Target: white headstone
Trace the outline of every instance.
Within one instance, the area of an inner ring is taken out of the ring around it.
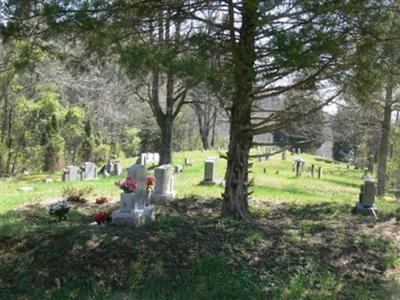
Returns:
[[[152,202],[164,201],[168,201],[173,200],[175,193],[173,189],[174,180],[173,175],[173,169],[171,165],[163,165],[155,168],[154,173],[156,181],[154,192],[152,196]]]
[[[145,153],[141,153],[140,162],[141,165],[145,166],[147,163],[147,154]]]
[[[146,166],[139,164],[135,164],[129,168],[128,172],[128,176],[134,177],[138,183],[138,186],[135,192],[131,193],[121,193],[121,207],[118,211],[113,212],[112,217],[113,222],[118,223],[130,223],[138,225],[150,220],[154,220],[154,208],[149,202],[150,195],[146,184],[147,174],[147,170]]]

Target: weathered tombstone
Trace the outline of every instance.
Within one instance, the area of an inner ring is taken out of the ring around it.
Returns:
[[[112,175],[119,176],[121,175],[123,171],[123,167],[121,162],[114,162],[113,166],[113,170]]]
[[[85,162],[84,164],[83,179],[86,180],[90,180],[97,179],[97,169],[96,165],[92,162]]]
[[[376,188],[375,181],[371,176],[367,176],[365,179],[364,183],[360,188],[359,201],[356,206],[355,209],[356,212],[365,213],[372,213],[377,220],[376,209],[374,206],[375,199],[376,195]]]
[[[204,162],[204,179],[202,183],[205,184],[215,184],[217,183],[215,171],[216,169],[216,164],[215,159],[211,158],[207,158]]]
[[[300,160],[297,160],[296,163],[295,167],[296,169],[296,177],[301,177],[301,164],[302,164]]]
[[[62,179],[64,182],[68,182],[79,181],[81,178],[81,171],[79,167],[75,166],[66,166],[64,170]]]
[[[140,164],[144,166],[146,166],[147,162],[147,154],[145,153],[141,153],[140,160]]]
[[[138,186],[135,192],[129,193],[121,193],[121,207],[119,210],[112,212],[112,217],[113,223],[130,223],[138,225],[154,219],[154,206],[150,205],[150,200],[151,194],[147,187],[146,181],[147,177],[147,170],[146,166],[137,164],[129,168],[128,175],[134,177],[138,183]]]
[[[316,165],[312,164],[310,169],[311,177],[314,178],[315,174],[315,166]]]
[[[282,152],[282,160],[286,160],[286,156],[287,154],[286,150]]]
[[[318,169],[317,175],[318,179],[322,179],[321,178],[323,174],[323,171],[322,166],[319,166]]]
[[[188,159],[190,158],[185,157],[184,160],[184,166],[192,166],[192,164],[190,160]]]
[[[304,168],[306,161],[300,157],[298,157],[294,159],[295,167],[296,177],[301,177],[304,171]]]
[[[154,173],[156,181],[154,192],[152,195],[151,200],[152,203],[157,202],[161,202],[170,201],[174,199],[175,193],[173,187],[174,182],[173,173],[173,169],[171,165],[163,165],[155,168]]]
[[[297,154],[301,154],[301,148],[297,148]]]

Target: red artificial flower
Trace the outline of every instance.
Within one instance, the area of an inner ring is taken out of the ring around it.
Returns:
[[[97,199],[96,200],[96,204],[103,204],[108,202],[108,199],[105,197],[101,197]]]
[[[146,183],[147,187],[151,187],[154,186],[156,181],[154,176],[147,176]]]
[[[102,224],[103,223],[108,220],[108,214],[106,212],[100,211],[101,212],[97,212],[95,216],[95,220],[98,225]]]

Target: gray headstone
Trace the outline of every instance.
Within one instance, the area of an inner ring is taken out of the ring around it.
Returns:
[[[121,163],[119,162],[115,162],[113,165],[113,173],[111,174],[118,176],[120,176],[121,175],[123,171],[123,167]]]
[[[97,177],[97,169],[96,165],[92,162],[85,162],[84,165],[83,179],[88,180],[96,179]]]
[[[64,182],[68,182],[79,181],[81,178],[81,171],[79,167],[75,166],[66,166],[63,175],[63,180]]]
[[[209,159],[208,159],[204,161],[204,182],[215,182],[215,160]]]

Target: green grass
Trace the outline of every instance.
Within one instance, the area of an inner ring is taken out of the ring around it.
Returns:
[[[96,181],[73,183],[77,187],[92,185],[95,191],[88,197],[89,203],[74,206],[67,221],[58,223],[49,217],[46,206],[37,204],[42,201],[61,198],[62,188],[68,185],[61,182],[43,183],[48,174],[37,174],[0,182],[1,225],[0,232],[0,299],[251,299],[400,299],[399,262],[399,240],[389,232],[399,232],[399,225],[391,223],[400,205],[390,197],[377,199],[380,220],[376,222],[371,216],[354,215],[350,212],[358,197],[361,173],[355,170],[347,170],[343,164],[320,163],[315,156],[303,155],[308,163],[322,164],[325,173],[322,179],[308,177],[296,178],[292,170],[292,156],[283,162],[278,156],[263,162],[253,161],[254,198],[250,203],[252,218],[244,222],[220,217],[222,186],[199,186],[203,176],[203,159],[209,156],[219,156],[216,152],[198,152],[178,153],[174,155],[174,164],[183,164],[184,157],[189,157],[195,163],[176,176],[177,201],[157,206],[157,221],[137,228],[114,226],[89,226],[97,209],[93,199],[101,195],[117,199],[119,192],[114,183],[119,177],[102,178]],[[225,161],[219,159],[217,174],[221,179],[224,175]],[[18,192],[18,186],[33,186],[33,192]],[[123,162],[126,167],[133,163],[132,159]],[[102,209],[113,210],[116,205],[109,205]],[[60,179],[60,174],[51,175],[55,180]]]

